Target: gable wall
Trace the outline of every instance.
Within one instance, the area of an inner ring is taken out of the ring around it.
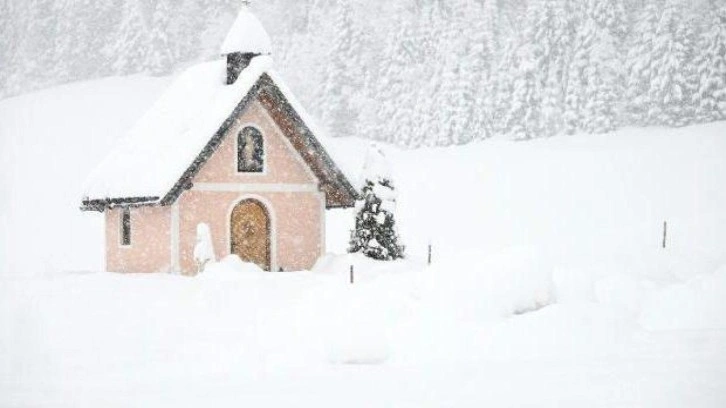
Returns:
[[[243,112],[235,123],[228,131],[218,149],[203,166],[192,183],[263,183],[308,184],[317,184],[317,180],[287,139],[258,100],[254,100]],[[237,134],[248,125],[253,125],[261,131],[264,140],[265,168],[264,173],[237,173]]]
[[[255,98],[242,113],[234,125],[230,127],[217,150],[202,167],[192,182],[192,189],[184,191],[178,200],[179,216],[179,267],[184,274],[193,274],[197,268],[192,257],[196,240],[196,228],[199,223],[209,224],[216,258],[220,259],[230,254],[230,216],[232,208],[243,199],[252,198],[262,202],[272,219],[273,241],[271,259],[275,270],[283,269],[288,271],[310,269],[324,250],[325,196],[318,188],[318,180],[260,102]],[[253,125],[261,131],[264,140],[265,168],[264,173],[237,173],[237,133],[248,125]]]

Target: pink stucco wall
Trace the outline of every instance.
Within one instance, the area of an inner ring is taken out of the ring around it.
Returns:
[[[293,149],[265,109],[259,102],[255,101],[245,111],[230,129],[216,152],[207,162],[194,179],[194,183],[258,183],[315,184],[317,181],[297,153]],[[237,140],[236,136],[240,130],[249,125],[257,127],[263,133],[265,157],[265,171],[261,173],[238,173],[236,157],[237,153]]]
[[[124,272],[167,272],[170,268],[170,212],[168,208],[160,207],[131,208],[131,246],[121,246],[121,209],[107,210],[105,214],[106,264],[107,271]]]
[[[185,193],[179,202],[180,222],[180,252],[181,268],[184,273],[192,273],[196,268],[193,259],[193,250],[195,242],[196,226],[200,223],[207,223],[210,227],[216,257],[220,258],[230,254],[230,215],[233,207],[242,200],[249,198],[257,199],[265,206],[271,219],[272,237],[271,259],[273,270],[283,269],[287,271],[310,269],[323,251],[323,198],[319,193],[307,192],[287,193],[217,192],[192,190]]]
[[[218,149],[203,167],[193,181],[194,187],[184,192],[177,202],[179,218],[178,261],[173,260],[172,219],[174,211],[169,207],[132,208],[132,248],[119,246],[119,210],[110,210],[106,214],[107,260],[108,270],[126,272],[145,272],[168,271],[177,261],[181,272],[192,275],[196,270],[193,254],[197,224],[204,222],[210,226],[216,257],[221,258],[230,254],[230,214],[233,207],[245,198],[255,198],[264,204],[271,218],[272,270],[301,270],[311,268],[324,249],[325,197],[318,190],[318,182],[261,104],[255,101],[243,113],[231,128]],[[236,152],[236,134],[248,124],[256,127],[263,133],[265,154],[265,171],[259,174],[237,173]]]

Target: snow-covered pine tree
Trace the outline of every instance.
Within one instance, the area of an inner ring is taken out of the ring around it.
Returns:
[[[336,4],[335,25],[335,35],[332,48],[327,61],[323,91],[325,95],[319,99],[323,101],[323,120],[335,136],[353,136],[357,134],[357,126],[359,114],[356,103],[356,98],[362,91],[365,75],[360,58],[362,49],[361,34],[351,16],[351,6],[348,1],[338,0]]]
[[[121,75],[139,71],[139,67],[145,67],[147,50],[150,46],[149,37],[147,29],[148,25],[141,0],[130,0],[124,3],[126,11],[114,37],[115,41],[107,45],[107,53],[115,58],[112,68],[114,73]]]
[[[726,120],[726,4],[717,5],[712,2],[707,8],[704,15],[705,25],[697,47],[696,65],[698,73],[698,88],[693,100],[697,113],[698,120],[705,121]]]
[[[199,57],[201,52],[201,40],[200,35],[204,30],[204,19],[196,18],[204,13],[204,6],[200,0],[183,0],[178,6],[178,11],[173,11],[172,17],[170,21],[169,34],[171,48],[173,59],[177,61],[186,61],[193,60]]]
[[[494,114],[496,95],[496,68],[499,64],[501,59],[501,41],[502,43],[500,24],[501,14],[497,0],[485,0],[477,14],[473,12],[471,17],[479,24],[473,24],[474,28],[482,34],[474,37],[474,52],[475,58],[470,67],[465,68],[475,70],[473,79],[475,82],[473,86],[474,94],[474,110],[472,114],[473,128],[479,129],[478,138],[491,137],[494,133]],[[478,41],[481,45],[475,45]]]
[[[469,26],[468,35],[461,35],[459,31],[448,30],[442,39],[446,49],[441,55],[437,63],[441,65],[442,72],[439,94],[434,96],[440,103],[437,109],[434,105],[432,115],[439,115],[442,123],[443,140],[433,141],[439,144],[462,144],[470,142],[475,136],[479,129],[474,122],[474,114],[479,107],[476,101],[478,77],[484,66],[478,66],[483,53],[483,40],[481,30],[474,26]],[[468,26],[464,22],[473,14],[481,15],[478,2],[459,9],[452,10],[452,27]]]
[[[544,136],[550,136],[560,133],[563,128],[562,115],[565,97],[565,88],[567,81],[567,67],[571,54],[572,40],[575,22],[573,21],[575,16],[573,4],[580,4],[576,1],[564,0],[542,0],[534,4],[542,4],[542,9],[537,16],[533,33],[532,41],[544,41],[539,67],[545,72],[542,101],[543,125]]]
[[[168,37],[168,33],[170,25],[170,17],[171,11],[168,0],[157,0],[152,16],[151,23],[151,29],[149,34],[150,42],[146,48],[145,61],[149,72],[154,75],[163,75],[170,72],[174,62],[173,54],[170,45]]]
[[[383,53],[373,86],[379,101],[369,127],[368,138],[403,145],[409,138],[415,98],[408,73],[411,66],[417,62],[416,48],[412,38],[413,28],[411,22],[407,20],[400,20],[395,35],[390,36]]]
[[[392,260],[404,258],[404,246],[399,243],[399,238],[396,232],[394,213],[395,209],[396,193],[383,152],[375,146],[371,146],[366,157],[363,174],[362,199],[358,202],[354,229],[351,233],[350,245],[348,251],[352,253],[361,253],[368,257],[379,260]]]
[[[11,86],[10,82],[10,78],[12,74],[9,67],[16,63],[16,56],[18,41],[11,41],[4,43],[0,49],[0,61],[4,61],[4,66],[0,67],[0,100],[8,92]],[[19,26],[15,24],[4,24],[0,23],[0,38],[19,38]],[[14,16],[20,13],[17,12],[18,5],[12,2],[4,1],[0,3],[0,16]]]
[[[518,139],[530,139],[544,134],[542,106],[543,81],[537,63],[537,53],[533,44],[520,44],[516,50],[512,50],[513,70],[513,76],[511,82],[511,99],[509,103],[509,111],[505,114],[504,127],[508,134]]]
[[[445,75],[446,70],[444,60],[450,52],[447,33],[451,32],[453,28],[450,24],[450,9],[439,0],[430,0],[420,3],[417,13],[419,17],[415,22],[410,43],[415,49],[417,59],[416,63],[408,68],[409,78],[412,84],[410,90],[415,96],[411,117],[409,119],[410,126],[408,134],[407,146],[414,147],[435,145],[439,143],[444,144],[447,134],[446,125],[450,119],[448,115],[447,108],[441,101],[443,91],[447,85]]]
[[[628,123],[639,125],[645,125],[649,123],[648,112],[651,105],[650,92],[651,81],[655,74],[654,59],[652,55],[655,39],[656,28],[660,17],[660,11],[658,2],[649,0],[641,11],[637,13],[636,22],[628,41],[626,94],[625,95],[626,109],[628,117]]]
[[[507,127],[516,138],[528,138],[553,135],[562,129],[562,108],[564,104],[564,92],[563,85],[566,79],[565,70],[571,45],[572,23],[567,15],[569,2],[565,0],[543,0],[529,3],[524,31],[514,57],[514,67],[513,93],[510,111],[507,115]]]
[[[491,105],[489,114],[491,118],[492,132],[498,135],[506,135],[514,133],[510,126],[514,125],[514,121],[510,120],[511,115],[516,112],[513,108],[513,102],[514,86],[515,82],[518,78],[516,66],[518,60],[516,52],[519,41],[512,38],[509,38],[504,41],[500,55],[493,70],[488,86],[491,91]]]
[[[589,133],[601,133],[613,131],[617,127],[623,90],[623,84],[622,80],[624,73],[620,51],[622,44],[622,4],[617,0],[610,2],[602,2],[591,0],[592,7],[591,12],[594,23],[592,35],[589,46],[590,65],[585,71],[585,101],[583,115],[585,119],[582,123],[582,129]]]
[[[34,2],[21,2],[15,6],[20,14],[20,24],[31,28],[32,35],[22,35],[15,37],[3,38],[0,47],[4,47],[7,42],[14,43],[14,51],[15,62],[22,66],[21,71],[32,81],[42,81],[52,66],[48,63],[52,61],[47,50],[52,49],[56,30],[56,26],[53,14],[52,0],[39,0]],[[21,87],[20,78],[13,80],[11,75],[11,85]],[[0,61],[0,66],[4,65],[6,61]]]
[[[617,1],[604,2],[597,0],[589,0],[584,9],[573,45],[573,53],[568,72],[564,116],[566,133],[571,134],[580,131],[592,133],[601,133],[615,130],[618,110],[617,106],[621,97],[621,66],[618,52],[620,45],[618,32],[622,19],[622,4]]]
[[[693,107],[690,103],[695,92],[696,76],[696,69],[693,59],[694,49],[693,45],[694,35],[694,25],[693,16],[681,0],[666,0],[661,17],[656,27],[655,39],[651,53],[652,63],[654,74],[651,78],[649,93],[649,99],[651,103],[648,113],[649,123],[658,125],[683,126],[692,123],[695,113]]]

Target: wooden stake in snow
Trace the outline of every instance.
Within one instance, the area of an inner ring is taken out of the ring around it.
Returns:
[[[432,261],[432,246],[429,242],[428,249],[428,265],[431,265]]]
[[[354,284],[354,266],[352,265],[350,265],[350,284]]]
[[[667,223],[665,220],[663,223],[663,233],[662,244],[662,248],[666,248],[667,234]]]

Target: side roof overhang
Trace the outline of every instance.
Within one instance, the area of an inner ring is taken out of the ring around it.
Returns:
[[[172,205],[184,191],[192,188],[194,178],[204,165],[220,146],[229,129],[246,108],[256,99],[265,107],[277,125],[319,180],[319,188],[326,196],[326,208],[346,208],[354,206],[359,194],[333,160],[294,106],[294,102],[289,99],[268,73],[263,73],[244,97],[238,104],[197,156],[167,193],[162,197],[134,197],[88,198],[82,201],[81,210],[102,212],[109,208],[120,207],[164,206]]]

